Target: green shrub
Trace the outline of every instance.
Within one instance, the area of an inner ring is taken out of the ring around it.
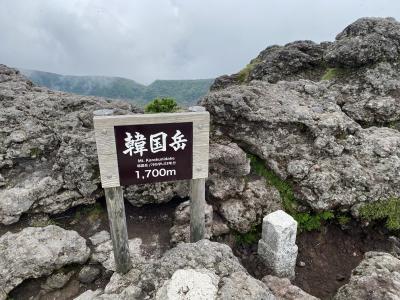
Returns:
[[[391,199],[378,201],[371,203],[366,204],[360,208],[359,212],[361,217],[366,220],[370,221],[377,220],[386,219],[386,227],[390,230],[400,230],[400,198],[389,198]]]
[[[178,111],[179,107],[175,99],[171,98],[157,98],[149,102],[145,107],[145,113],[165,113]]]

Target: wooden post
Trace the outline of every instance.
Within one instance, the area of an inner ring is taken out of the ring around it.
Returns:
[[[205,235],[205,204],[206,206],[205,197],[205,181],[204,177],[199,179],[195,179],[191,180],[190,210],[190,242],[196,242],[202,239],[204,239]]]
[[[122,187],[117,187],[104,188],[110,227],[111,235],[116,268],[116,272],[123,274],[127,273],[131,269],[132,265],[130,256],[125,211],[123,196],[123,192]]]

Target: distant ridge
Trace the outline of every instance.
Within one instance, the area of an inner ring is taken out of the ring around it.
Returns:
[[[207,93],[214,79],[180,80],[156,80],[148,86],[138,83],[133,80],[120,77],[94,76],[83,76],[65,75],[35,70],[19,69],[22,73],[37,85],[46,87],[50,89],[84,95],[89,95],[128,100],[142,106],[156,97],[174,97],[181,106],[189,106],[194,104]]]

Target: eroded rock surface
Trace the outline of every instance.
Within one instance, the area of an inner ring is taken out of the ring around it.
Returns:
[[[65,230],[57,226],[52,225],[45,227],[29,227],[24,229],[18,233],[7,233],[0,237],[0,299],[6,299],[7,294],[15,287],[24,280],[30,278],[36,278],[50,274],[54,271],[66,265],[76,263],[82,264],[87,260],[90,254],[90,250],[86,244],[86,240],[73,231]]]
[[[381,252],[367,252],[363,261],[353,270],[349,283],[340,288],[334,298],[336,300],[359,300],[364,299],[379,300],[383,299],[392,300],[397,300],[400,296],[400,260],[387,253]]]
[[[116,272],[114,271],[116,270],[112,242],[110,234],[106,231],[102,231],[89,238],[91,242],[94,247],[90,260],[93,263],[97,263],[102,264],[105,269]],[[129,250],[131,258],[138,261],[144,261],[145,259],[143,256],[141,249],[142,240],[139,238],[135,238],[128,241],[129,245]]]
[[[400,73],[399,56],[400,34],[400,23],[391,18],[363,18],[350,25],[331,43],[316,44],[308,41],[303,41],[267,48],[242,72],[228,78],[224,76],[222,81],[229,84],[222,84],[217,79],[215,88],[201,102],[211,114],[215,130],[237,143],[247,152],[257,155],[265,161],[267,167],[281,178],[293,182],[295,196],[315,210],[350,209],[356,214],[359,206],[365,203],[400,196],[399,174],[400,170]]]
[[[160,259],[149,262],[138,262],[133,260],[134,267],[125,275],[114,273],[104,291],[88,291],[77,299],[125,299],[128,295],[131,299],[170,299],[163,296],[180,295],[185,292],[198,293],[198,282],[191,281],[194,277],[201,278],[203,283],[209,287],[209,291],[201,291],[198,295],[211,292],[218,299],[271,299],[275,299],[265,284],[249,275],[232,252],[228,246],[206,240],[202,240],[196,243],[189,244],[183,243],[165,253]],[[178,281],[176,280],[183,274],[192,274]],[[174,299],[208,299],[206,298],[170,298]],[[181,286],[185,280],[189,282],[185,287]]]
[[[266,275],[261,281],[266,284],[270,289],[275,296],[277,300],[317,300],[319,299],[307,293],[298,287],[291,284],[290,280],[286,278],[281,278],[269,275]]]
[[[261,224],[263,216],[281,208],[281,199],[277,189],[267,184],[264,178],[254,175],[250,175],[250,162],[245,152],[236,144],[228,140],[220,140],[210,145],[210,174],[207,182],[208,192],[208,200],[227,223],[229,227],[243,233],[249,231],[253,225]]]
[[[115,114],[128,114],[140,111],[127,102],[105,100],[101,98],[75,95],[60,92],[56,92],[40,87],[36,87],[16,70],[0,65],[0,223],[9,224],[17,221],[22,213],[31,211],[35,212],[58,213],[78,204],[85,204],[94,202],[101,194],[96,148],[94,137],[92,120],[94,111],[100,109],[112,109]]]

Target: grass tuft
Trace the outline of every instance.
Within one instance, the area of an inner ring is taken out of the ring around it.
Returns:
[[[256,58],[257,59],[253,59],[250,63],[246,65],[247,66],[240,71],[239,70],[238,77],[238,81],[241,83],[247,82],[249,78],[249,75],[256,65],[260,63],[260,60]]]

